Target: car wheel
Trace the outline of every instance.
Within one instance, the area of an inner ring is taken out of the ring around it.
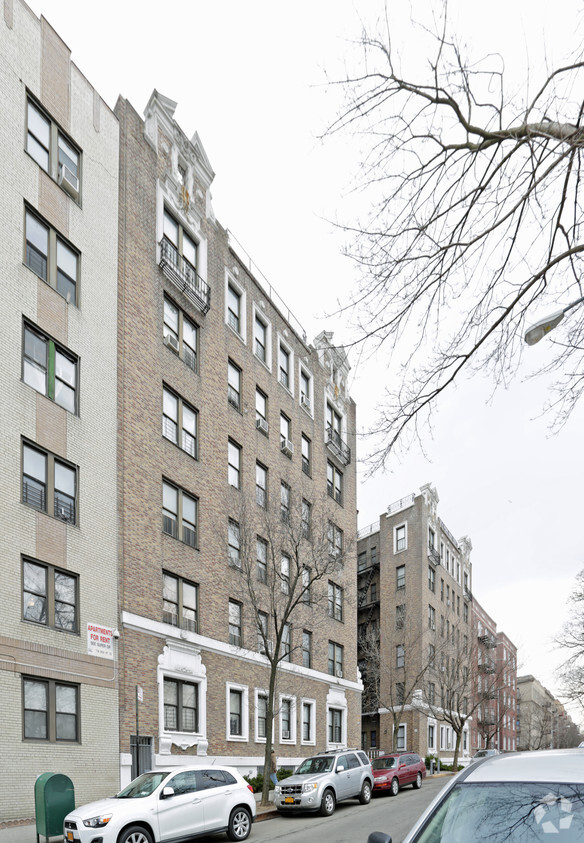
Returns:
[[[320,810],[320,814],[323,816],[330,816],[334,813],[336,805],[336,801],[334,793],[331,789],[327,789],[323,795]]]
[[[367,780],[363,782],[363,783],[359,797],[359,801],[361,805],[367,804],[371,801],[372,791],[370,782]]]
[[[124,830],[118,839],[118,843],[153,843],[153,839],[150,833],[147,829],[137,826],[131,826]]]
[[[418,772],[416,778],[415,782],[413,783],[413,787],[416,789],[420,789],[422,786],[422,776],[421,772]]]
[[[391,784],[390,791],[391,796],[395,796],[398,794],[399,790],[399,782],[396,776],[392,780]]]
[[[243,841],[249,836],[252,824],[251,815],[247,808],[240,807],[233,810],[230,816],[227,834],[231,841]]]

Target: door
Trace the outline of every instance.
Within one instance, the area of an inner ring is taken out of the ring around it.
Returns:
[[[131,776],[132,780],[142,774],[152,769],[152,737],[131,735],[130,739],[131,759],[132,763],[131,772]]]
[[[205,823],[203,803],[197,791],[197,786],[195,770],[179,772],[165,783],[165,788],[170,786],[174,790],[173,794],[165,797],[161,794],[158,804],[158,816],[161,841],[167,841],[179,837],[186,837],[190,835],[202,834],[205,829]]]
[[[197,794],[202,801],[205,820],[205,831],[210,832],[214,830],[227,827],[230,810],[237,803],[237,792],[240,787],[228,771],[210,768],[196,771],[197,781]]]
[[[351,794],[351,771],[349,767],[349,761],[347,756],[343,755],[338,757],[336,765],[336,772],[334,782],[337,795],[337,800],[348,798]],[[343,770],[339,770],[340,766],[344,768]]]

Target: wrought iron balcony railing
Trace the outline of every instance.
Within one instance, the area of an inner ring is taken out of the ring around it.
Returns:
[[[172,283],[203,313],[207,313],[210,307],[210,288],[192,266],[179,253],[174,245],[166,237],[160,241],[160,267]]]
[[[326,443],[331,451],[344,466],[348,465],[351,460],[351,450],[342,439],[339,433],[330,426],[328,426],[326,433]]]

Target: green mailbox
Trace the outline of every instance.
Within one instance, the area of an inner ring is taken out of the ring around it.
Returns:
[[[46,838],[62,835],[64,818],[75,806],[73,782],[65,775],[46,772],[40,775],[35,781],[35,809],[37,840],[40,834]]]

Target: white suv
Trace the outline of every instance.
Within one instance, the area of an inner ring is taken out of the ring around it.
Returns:
[[[87,804],[72,811],[64,818],[64,843],[163,843],[167,841],[186,841],[192,838],[218,832],[226,832],[231,841],[243,841],[248,837],[256,814],[256,802],[251,788],[237,771],[230,767],[218,767],[206,768],[197,766],[144,773],[133,781],[116,796]]]
[[[322,752],[303,761],[296,769],[292,776],[282,780],[276,785],[274,803],[279,813],[292,813],[298,811],[320,811],[321,815],[326,816],[333,814],[337,802],[349,798],[358,798],[361,804],[370,803],[373,786],[373,774],[369,759],[363,751],[346,749],[338,751]]]

